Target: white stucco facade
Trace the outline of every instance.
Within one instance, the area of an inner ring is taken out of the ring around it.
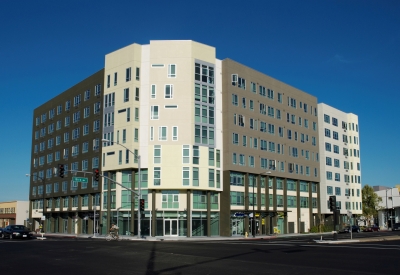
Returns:
[[[331,214],[328,203],[330,196],[336,196],[337,207],[340,207],[340,214],[347,214],[348,210],[355,214],[362,214],[361,177],[360,144],[358,119],[357,115],[350,113],[346,113],[320,102],[318,106],[319,135],[320,145],[320,155],[321,185],[320,189],[321,193],[321,214]]]

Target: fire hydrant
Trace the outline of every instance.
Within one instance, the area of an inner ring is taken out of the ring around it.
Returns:
[[[248,232],[245,232],[245,238],[249,237],[248,236]]]

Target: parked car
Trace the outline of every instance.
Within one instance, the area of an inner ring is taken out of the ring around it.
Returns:
[[[33,235],[31,231],[23,225],[9,225],[3,229],[2,236],[3,240],[5,238],[16,239],[14,238],[19,238],[23,239],[32,238]]]
[[[0,228],[0,237],[1,239],[2,235],[3,228]]]
[[[340,232],[338,233],[350,233],[350,226],[347,226],[342,229],[338,231]],[[351,226],[351,230],[352,232],[356,232],[359,233],[360,231],[360,227],[356,225],[352,225],[354,226]]]
[[[392,231],[400,230],[400,223],[394,223],[393,228],[392,226]]]
[[[371,225],[373,226],[369,226],[365,228],[364,228],[363,232],[376,232],[374,231],[378,232],[380,231],[380,227],[376,225]]]

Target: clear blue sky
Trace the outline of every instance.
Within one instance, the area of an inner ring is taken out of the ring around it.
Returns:
[[[230,58],[316,96],[318,100],[346,112],[351,112],[359,115],[362,174],[362,184],[391,186],[400,183],[398,174],[400,149],[399,142],[400,130],[397,118],[400,101],[400,1],[307,1],[269,1],[265,0],[229,1],[206,0],[198,1],[177,0],[115,1],[36,1],[2,0],[0,5],[0,89],[3,102],[0,111],[1,122],[0,150],[0,201],[17,200],[27,200],[29,181],[25,174],[30,172],[30,159],[33,109],[102,68],[104,64],[104,55],[132,43],[148,44],[150,40],[193,40],[216,47],[218,59]]]

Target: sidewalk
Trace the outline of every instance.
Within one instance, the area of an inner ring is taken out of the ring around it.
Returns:
[[[154,237],[146,236],[142,238],[138,238],[137,236],[132,236],[120,235],[120,239],[127,241],[191,241],[196,242],[219,241],[239,240],[246,241],[269,239],[283,240],[292,237],[298,237],[307,238],[311,241],[322,244],[341,244],[346,243],[369,242],[374,242],[394,240],[400,240],[400,236],[375,236],[371,235],[371,237],[351,239],[343,239],[333,240],[332,232],[325,232],[321,233],[308,233],[300,234],[296,233],[292,234],[261,235],[258,235],[253,238],[252,236],[244,237],[246,236],[235,236],[225,237],[221,236],[205,237],[172,237],[160,236]],[[43,238],[72,238],[79,239],[77,238],[86,239],[105,239],[105,235],[101,235],[93,236],[93,234],[74,234],[52,233],[45,233]],[[42,234],[34,234],[39,240]]]
[[[249,241],[253,240],[272,239],[276,239],[293,237],[300,236],[320,237],[326,235],[331,237],[332,233],[324,233],[320,233],[292,234],[287,234],[279,235],[281,234],[265,235],[258,235],[253,238],[252,236],[244,237],[246,236],[234,236],[226,237],[222,236],[204,237],[185,237],[183,236],[179,237],[157,236],[158,237],[145,236],[142,238],[138,238],[138,236],[132,236],[120,235],[121,240],[140,241],[203,241],[240,240],[245,240]],[[52,233],[45,233],[44,236],[46,238],[86,238],[101,239],[105,239],[105,235],[99,235],[93,236],[93,234],[74,234]],[[34,234],[35,237],[41,237],[41,234]]]

